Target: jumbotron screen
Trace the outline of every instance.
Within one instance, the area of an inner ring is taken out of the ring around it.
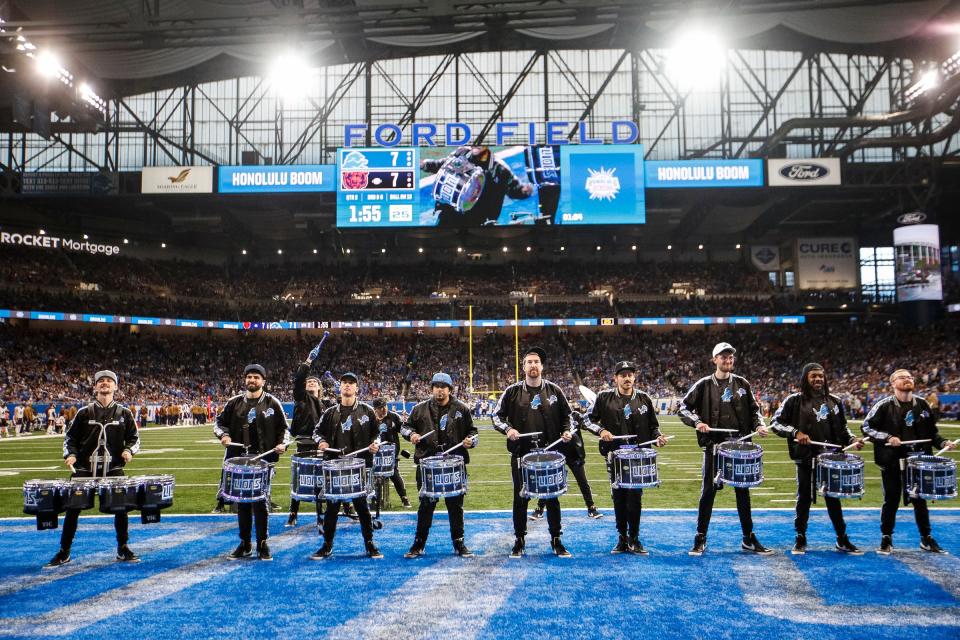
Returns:
[[[337,226],[341,228],[399,227],[468,227],[549,224],[577,225],[640,224],[645,222],[643,147],[639,145],[540,145],[491,147],[479,146],[443,147],[339,148],[337,159],[338,184]]]

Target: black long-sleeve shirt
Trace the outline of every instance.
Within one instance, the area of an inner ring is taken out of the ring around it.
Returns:
[[[266,452],[285,442],[287,427],[286,420],[280,401],[270,393],[263,392],[259,398],[252,399],[243,394],[236,395],[227,402],[218,416],[214,428],[214,435],[219,439],[228,434],[233,442],[246,446],[246,452],[250,454],[258,454]],[[276,462],[279,454],[271,453],[263,459],[269,462]],[[240,455],[242,448],[228,450],[227,456]]]
[[[468,437],[476,436],[479,432],[474,425],[469,407],[452,397],[446,406],[441,406],[433,398],[416,404],[400,434],[409,441],[414,432],[421,435],[434,431],[431,435],[421,440],[416,446],[414,457],[415,461],[438,454],[461,442]],[[469,450],[463,446],[451,452],[464,458],[464,464],[469,463]]]
[[[700,421],[712,427],[721,427],[721,414],[730,409],[731,428],[737,428],[739,435],[746,435],[765,425],[759,406],[746,379],[731,373],[728,386],[721,393],[720,384],[714,375],[707,376],[697,381],[690,389],[681,401],[678,414],[684,424],[694,428]],[[700,447],[704,447],[724,441],[730,434],[719,432],[698,433],[697,438]]]
[[[572,412],[567,400],[559,386],[544,379],[539,387],[527,387],[525,380],[509,385],[500,398],[492,417],[494,428],[505,436],[510,427],[522,434],[526,433],[541,432],[540,436],[521,438],[515,441],[507,440],[507,449],[516,456],[524,454],[537,447],[539,442],[541,446],[551,443],[561,437],[562,433],[570,430]],[[555,449],[566,454],[569,443],[561,443]]]
[[[800,393],[794,393],[786,398],[777,409],[770,427],[777,435],[788,439],[788,448],[791,459],[799,461],[807,461],[816,455],[823,452],[824,447],[798,444],[795,439],[798,432],[802,432],[815,441],[847,446],[856,440],[856,436],[848,429],[840,398],[832,395],[807,398]]]
[[[892,395],[879,400],[869,411],[861,426],[862,433],[874,441],[874,456],[876,464],[884,466],[913,452],[923,451],[928,454],[932,453],[933,447],[942,448],[946,440],[938,431],[935,413],[924,399],[914,395],[910,401],[902,402]],[[902,440],[930,439],[932,442],[894,447],[886,447],[886,442],[894,436]]]
[[[136,455],[140,448],[140,441],[136,422],[130,409],[115,402],[105,406],[96,401],[79,409],[65,432],[63,448],[63,457],[76,456],[76,469],[94,472],[98,470],[91,468],[90,459],[98,445],[101,432],[101,425],[105,425],[106,439],[106,448],[111,457],[108,471],[126,465],[121,456],[124,450],[128,451],[132,455]]]
[[[314,430],[313,437],[318,445],[326,442],[330,447],[342,450],[340,454],[326,454],[330,457],[336,457],[369,447],[377,438],[379,434],[378,424],[373,408],[366,403],[356,400],[352,406],[337,404],[325,410]],[[355,456],[365,460],[368,467],[373,465],[373,453],[366,449]]]
[[[635,389],[629,397],[622,396],[616,389],[609,389],[600,392],[589,412],[584,416],[583,424],[586,429],[598,437],[603,429],[616,436],[634,435],[638,438],[631,444],[637,444],[658,438],[662,435],[653,402],[648,394]],[[601,440],[599,446],[601,454],[605,455],[630,441],[620,440],[605,442]]]

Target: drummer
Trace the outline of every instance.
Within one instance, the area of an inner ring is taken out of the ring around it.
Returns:
[[[884,499],[881,512],[881,542],[877,552],[883,555],[890,555],[894,549],[892,540],[899,503],[905,482],[902,476],[906,459],[910,454],[921,452],[928,455],[932,454],[932,447],[953,449],[957,446],[938,433],[935,415],[926,400],[914,394],[914,378],[908,370],[898,369],[891,374],[890,378],[893,394],[883,398],[874,404],[861,425],[862,432],[874,442],[874,456],[876,464],[881,467],[881,477]],[[932,536],[932,532],[927,504],[924,499],[908,497],[904,494],[905,504],[913,503],[914,515],[921,538],[920,549],[935,553],[946,553]],[[903,441],[925,440],[925,442],[907,444]]]
[[[589,412],[584,419],[584,427],[600,439],[599,446],[600,452],[607,462],[607,469],[612,483],[614,479],[612,460],[613,451],[621,447],[631,447],[654,440],[657,447],[667,445],[667,440],[660,430],[655,408],[651,396],[635,388],[637,366],[631,361],[620,361],[614,367],[615,389],[608,389],[600,392]],[[644,555],[648,554],[638,537],[642,504],[642,489],[611,488],[618,536],[618,542],[612,550],[612,554],[629,553]],[[635,436],[632,438],[615,438],[615,436]],[[642,444],[647,448],[651,444]]]
[[[395,446],[394,474],[389,478],[392,482],[404,508],[410,508],[411,504],[407,496],[406,487],[400,472],[399,463],[400,445],[399,438],[403,421],[399,414],[389,410],[386,399],[381,397],[376,399],[371,403],[377,419],[381,442],[389,442]]]
[[[494,428],[507,437],[507,447],[511,454],[511,468],[513,487],[513,517],[515,541],[510,558],[521,558],[524,552],[527,519],[526,515],[529,499],[521,496],[520,492],[523,482],[520,466],[522,457],[536,448],[562,438],[562,442],[557,449],[561,454],[572,438],[570,431],[572,411],[560,387],[542,377],[547,352],[539,347],[532,347],[525,352],[523,359],[524,379],[507,387],[501,396],[492,417]],[[557,556],[566,558],[572,555],[561,542],[562,528],[559,499],[555,497],[546,500],[548,527],[551,538],[551,547]],[[521,434],[539,433],[539,435],[522,437]]]
[[[261,459],[268,463],[276,463],[280,453],[285,452],[285,436],[287,425],[282,406],[277,398],[264,390],[266,379],[266,369],[258,364],[248,364],[244,370],[245,392],[231,398],[216,419],[214,434],[228,450],[227,457],[253,456],[263,453],[268,453]],[[268,510],[266,499],[255,502],[238,503],[237,507],[240,543],[227,557],[233,560],[252,557],[251,528],[255,520],[258,559],[268,561],[273,559],[267,542],[268,534]]]
[[[140,440],[135,420],[130,409],[115,402],[114,396],[118,388],[118,375],[112,371],[104,370],[96,373],[94,377],[95,401],[79,409],[65,432],[63,448],[64,464],[73,471],[71,478],[111,477],[124,475],[123,468],[140,449]],[[71,562],[70,551],[79,521],[80,509],[68,509],[64,519],[59,551],[45,566],[52,569]],[[128,516],[126,512],[114,513],[114,525],[117,543],[116,560],[124,562],[138,562],[139,558],[128,547]],[[101,425],[106,425],[106,456],[102,451],[97,465],[93,464],[101,432]]]
[[[715,485],[715,446],[724,441],[745,436],[755,431],[761,436],[766,436],[768,432],[758,404],[746,379],[733,373],[736,350],[727,341],[714,345],[711,356],[716,372],[697,381],[681,401],[678,412],[682,422],[695,429],[699,446],[704,449],[702,488],[698,511],[697,532],[689,555],[701,556],[706,549],[707,535],[716,493],[719,487]],[[760,543],[753,530],[749,488],[735,488],[736,503],[743,536],[741,550],[766,555],[774,553]]]
[[[453,384],[451,376],[439,371],[431,379],[432,398],[419,403],[413,409],[406,423],[401,429],[401,435],[415,445],[414,461],[418,465],[417,482],[418,490],[423,486],[418,464],[425,458],[438,455],[456,446],[461,445],[449,453],[462,457],[464,465],[464,474],[469,460],[469,451],[477,444],[478,432],[473,423],[469,406],[452,396]],[[456,554],[462,557],[472,557],[473,553],[466,547],[464,540],[464,494],[445,498],[453,547]],[[423,554],[438,499],[420,496],[415,539],[405,558],[417,558]]]
[[[802,367],[799,392],[788,396],[780,405],[773,418],[771,429],[778,435],[788,439],[789,456],[796,462],[797,484],[797,497],[795,524],[796,538],[792,554],[801,555],[807,551],[806,531],[811,503],[816,497],[814,485],[816,458],[821,453],[839,452],[843,447],[851,445],[858,450],[864,447],[863,441],[849,431],[840,398],[830,394],[823,366],[817,363],[808,363]],[[848,538],[840,500],[834,497],[824,496],[826,507],[837,537],[835,547],[837,551],[855,555],[863,554]],[[835,449],[814,443],[825,443],[838,445]]]

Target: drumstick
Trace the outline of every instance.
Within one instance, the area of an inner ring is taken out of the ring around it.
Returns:
[[[735,433],[740,432],[736,429],[732,429],[714,428],[710,427],[712,428],[709,428],[709,432],[716,432]]]
[[[324,453],[328,452],[335,453],[342,453],[342,449],[330,448],[329,447],[325,449],[320,451],[320,453]]]
[[[843,448],[842,451],[845,452],[857,446],[857,442],[855,442]],[[864,439],[863,437],[863,444],[867,443],[871,441],[869,437],[865,437]]]
[[[741,442],[758,434],[759,432],[760,431],[755,431],[751,433],[735,440],[735,442]]]
[[[542,432],[532,432],[528,433],[522,433],[517,436],[519,437],[530,437],[537,436],[542,434]]]
[[[241,443],[237,443],[231,442],[226,444],[226,447],[235,447],[246,448],[244,447],[246,446]]]
[[[581,394],[588,403],[593,404],[596,400],[597,394],[589,388],[584,385],[580,385],[578,388]]]
[[[659,439],[654,439],[641,443],[640,443],[636,446],[641,447],[650,444],[656,443]],[[672,439],[676,436],[672,435],[669,435],[671,436],[666,436],[665,439],[668,440]]]
[[[443,451],[441,455],[446,455],[459,448],[465,445],[462,441],[452,447],[444,451]]]
[[[934,455],[939,456],[940,456],[950,448],[945,446],[945,447],[940,450]],[[960,445],[960,439],[958,439],[953,441],[952,442],[953,445]]]
[[[73,464],[70,464],[66,466],[68,466],[71,472],[75,474],[76,472],[76,470]]]
[[[824,447],[835,448],[841,448],[841,445],[810,440],[807,444],[811,445],[815,445]]]
[[[256,461],[270,454],[275,452],[274,448],[269,450],[256,456],[251,458],[250,460],[252,461]]]
[[[899,446],[911,444],[915,444],[926,443],[931,442],[931,439],[916,439],[918,440],[901,441],[899,445],[892,445],[888,442],[885,446]]]
[[[344,454],[344,457],[351,457],[361,453],[368,450],[370,446],[368,446],[346,454]],[[382,443],[381,442],[379,436],[374,442],[378,445]]]

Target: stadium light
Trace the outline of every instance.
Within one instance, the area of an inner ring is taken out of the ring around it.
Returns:
[[[502,252],[504,253],[508,252],[508,248],[507,246],[503,246],[502,248]]]
[[[560,249],[561,252],[564,252],[565,250],[565,246],[561,246]]]
[[[277,252],[278,255],[282,255],[282,249],[278,249]]]
[[[457,251],[458,253],[462,253],[463,252],[463,248],[461,247],[457,247]]]
[[[702,250],[704,249],[704,245],[703,244],[699,244],[698,246],[698,250]]]
[[[667,249],[668,251],[672,250],[672,245],[667,245]]]
[[[130,243],[129,242],[127,238],[124,238],[122,243],[126,245]]]
[[[736,244],[735,248],[738,250],[742,249],[741,248],[741,244],[737,243],[739,244]]]
[[[73,76],[62,65],[58,57],[50,51],[43,51],[35,55],[31,54],[36,64],[38,73],[46,78],[55,79],[68,86],[72,86]]]
[[[90,237],[86,234],[83,234],[83,238],[84,240],[88,240],[89,238]]]
[[[312,251],[312,253],[316,255],[317,253],[318,255],[318,251],[315,247]]]
[[[268,70],[268,81],[275,96],[285,101],[298,101],[306,97],[309,84],[308,78],[316,73],[316,69],[311,69],[306,60],[299,56],[287,53],[274,59]]]
[[[346,249],[346,254],[350,254],[351,253],[351,249],[349,248]]]
[[[246,249],[243,249],[241,253],[243,254],[241,255],[247,255],[247,253]]]
[[[636,251],[637,249],[637,245],[632,245],[631,248],[632,251]]]
[[[386,252],[386,248],[382,248],[381,250],[381,254],[385,254]]]
[[[665,72],[682,93],[711,88],[721,77],[726,64],[727,53],[723,44],[716,35],[700,27],[691,27],[676,34],[672,43],[666,54]]]
[[[532,250],[533,249],[529,246],[527,246],[526,249],[527,252],[531,252]]]
[[[161,248],[164,249],[167,247],[166,243],[161,243]]]
[[[40,229],[39,231],[39,235],[46,235],[46,231],[44,229]]]
[[[424,250],[422,249],[424,248],[420,247],[418,249],[418,253],[421,254],[422,254]]]

